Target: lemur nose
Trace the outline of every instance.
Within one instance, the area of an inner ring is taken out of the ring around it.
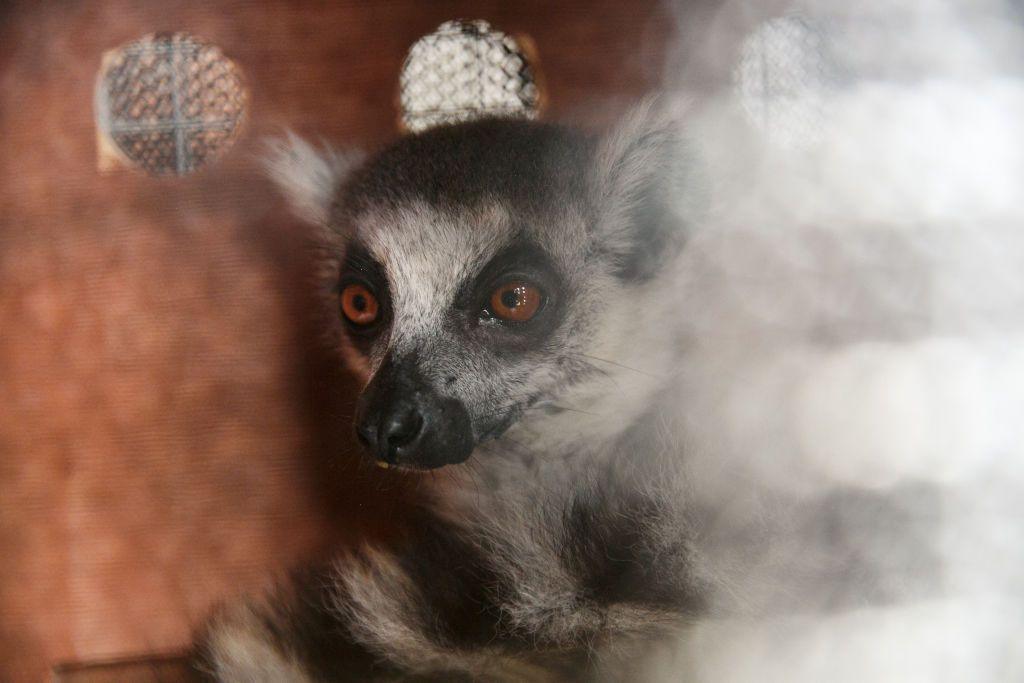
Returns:
[[[400,401],[382,414],[375,411],[365,415],[357,422],[356,429],[357,437],[374,455],[384,462],[394,464],[400,460],[400,449],[414,448],[416,441],[424,430],[424,417],[418,408],[412,403]]]
[[[399,459],[399,449],[413,445],[424,430],[424,416],[414,404],[400,401],[398,404],[390,406],[383,414],[375,411],[366,414],[357,422],[356,431],[359,441],[380,459],[389,463],[396,463]]]
[[[397,411],[386,417],[380,429],[380,446],[387,452],[412,443],[421,433],[424,421],[421,413],[413,406],[399,406]]]
[[[454,398],[442,396],[427,382],[418,376],[415,366],[386,362],[362,393],[357,405],[356,434],[368,452],[381,463],[426,469],[462,462],[471,454],[474,444],[470,418],[463,404]]]

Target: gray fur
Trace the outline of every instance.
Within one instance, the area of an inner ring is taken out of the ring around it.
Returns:
[[[738,608],[745,602],[741,562],[772,556],[757,543],[770,522],[749,514],[756,521],[726,538],[716,537],[704,511],[692,507],[680,454],[686,445],[670,411],[684,332],[674,293],[685,277],[679,266],[690,226],[699,219],[699,186],[678,126],[649,101],[601,139],[550,124],[492,120],[450,126],[403,139],[357,168],[347,155],[319,154],[294,136],[276,146],[269,167],[298,214],[331,230],[327,291],[358,247],[385,273],[391,317],[386,331],[362,346],[342,330],[338,342],[351,366],[368,382],[385,363],[408,362],[438,391],[463,403],[470,415],[476,447],[470,461],[422,483],[431,489],[421,523],[403,543],[350,551],[304,585],[312,599],[285,594],[254,617],[253,608],[240,608],[213,621],[199,650],[217,681],[284,680],[300,666],[308,680],[390,680],[413,674],[445,680],[618,680],[708,609],[708,593],[735,595]],[[544,333],[511,333],[476,321],[470,289],[497,257],[525,243],[550,271],[557,298]]]

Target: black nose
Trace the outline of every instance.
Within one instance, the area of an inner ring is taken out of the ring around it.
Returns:
[[[423,423],[423,417],[415,406],[410,406],[406,409],[400,409],[384,422],[382,430],[382,439],[388,446],[399,447],[408,445],[415,441],[422,431]]]
[[[389,463],[397,463],[401,449],[407,450],[413,446],[423,432],[424,418],[417,406],[401,400],[385,412],[377,411],[367,411],[357,425],[357,434],[361,442],[377,457]]]
[[[452,398],[441,396],[411,368],[386,362],[360,396],[355,427],[357,436],[371,456],[382,462],[418,468],[434,468],[463,461],[469,457],[474,445],[470,420],[467,412],[461,402]]]

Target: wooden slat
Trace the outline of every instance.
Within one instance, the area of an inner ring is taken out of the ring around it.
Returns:
[[[172,656],[155,656],[147,658],[129,659],[96,663],[63,665],[55,668],[52,678],[53,683],[194,683],[198,680],[182,657]]]

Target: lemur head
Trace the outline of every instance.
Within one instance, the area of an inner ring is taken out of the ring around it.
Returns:
[[[661,290],[684,235],[668,179],[679,177],[678,138],[670,121],[645,104],[605,138],[554,125],[507,119],[491,119],[446,126],[404,137],[365,162],[338,155],[322,155],[295,137],[277,146],[268,166],[302,216],[326,228],[333,263],[329,277],[344,356],[365,382],[354,419],[358,438],[379,462],[413,468],[434,468],[467,460],[477,446],[514,429],[544,430],[553,438],[574,439],[624,423],[658,386],[657,373],[642,369],[663,367],[669,344],[651,341],[667,336],[675,315]]]

